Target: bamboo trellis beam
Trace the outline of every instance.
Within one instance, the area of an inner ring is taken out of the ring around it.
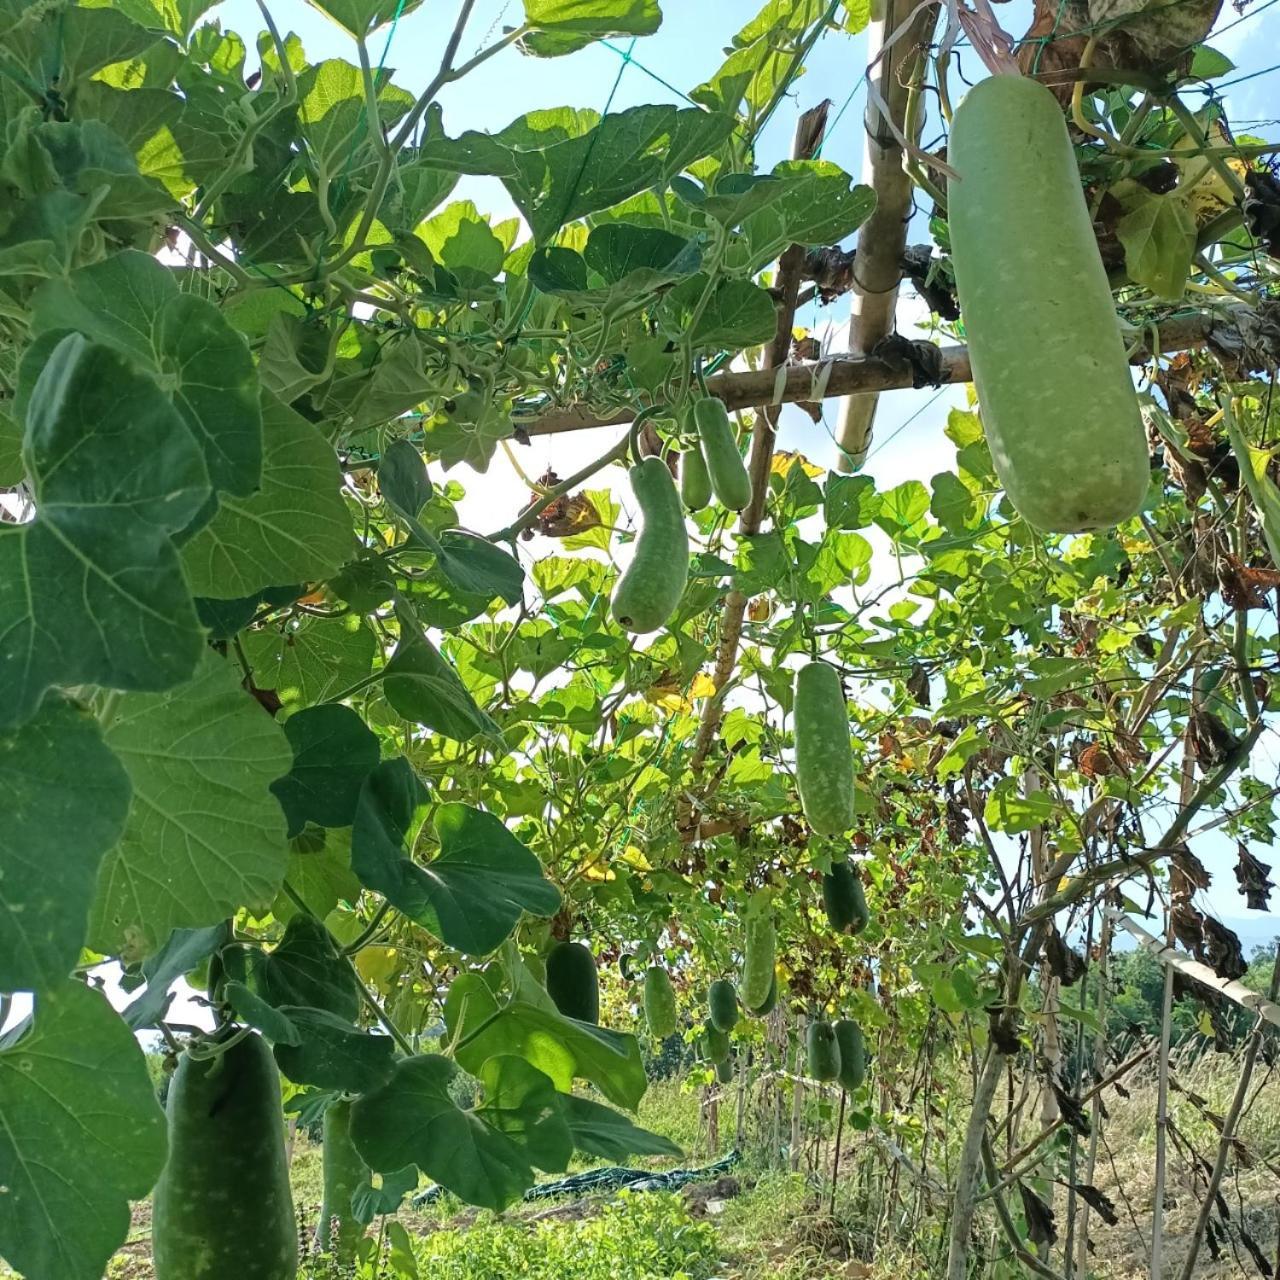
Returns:
[[[1280,1006],[1237,981],[1220,978],[1209,966],[1182,955],[1149,933],[1123,913],[1112,911],[1113,921],[1165,965],[1180,972],[1202,985],[1218,992],[1230,1000],[1276,1026],[1280,1028]]]
[[[709,393],[721,399],[730,411],[783,403],[810,402],[834,397],[855,396],[911,388],[917,378],[908,360],[880,356],[850,357],[839,356],[816,362],[795,363],[778,368],[725,372],[707,379]],[[602,416],[581,405],[551,409],[528,421],[517,421],[517,426],[530,436],[538,436],[630,424],[636,411],[630,407]],[[1159,354],[1164,355],[1205,345],[1214,327],[1214,317],[1203,312],[1166,319],[1159,327]],[[938,381],[943,385],[960,385],[972,380],[967,347],[947,346],[939,348]],[[1151,359],[1153,353],[1143,348],[1133,353],[1132,362],[1139,365]]]

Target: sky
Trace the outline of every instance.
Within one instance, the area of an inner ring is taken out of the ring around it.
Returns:
[[[497,130],[528,110],[563,105],[619,110],[646,102],[679,102],[679,96],[654,77],[686,91],[714,72],[732,35],[755,13],[755,0],[663,0],[664,22],[658,34],[636,42],[630,66],[615,52],[598,44],[562,59],[540,60],[508,48],[440,95],[446,130],[453,135],[465,129]],[[832,103],[823,155],[857,176],[862,155],[866,37],[831,32],[820,40],[808,61],[808,69],[759,138],[757,156],[761,169],[787,157],[797,115],[825,98]],[[963,387],[940,391],[899,391],[881,397],[872,449],[864,469],[883,490],[912,477],[924,480],[952,465],[953,449],[942,433],[950,407],[964,403]],[[388,28],[369,41],[375,58],[384,58],[398,85],[421,90],[434,72],[457,10],[457,4],[429,0],[398,23],[387,48]],[[1280,42],[1280,0],[1253,0],[1242,17],[1227,3],[1211,43],[1238,65],[1228,79],[1263,71],[1276,61]],[[1235,847],[1209,837],[1195,849],[1217,874],[1205,905],[1242,935],[1246,952],[1280,932],[1276,917],[1245,916],[1230,869]],[[528,498],[524,485],[500,453],[483,480],[462,468],[451,474],[472,491],[461,505],[462,521],[484,532],[494,526],[493,511],[516,511]],[[275,0],[269,7],[282,33],[297,32],[310,61],[337,56],[355,61],[354,43],[341,29],[303,0]],[[617,429],[538,438],[520,453],[522,465],[530,476],[552,469],[565,476],[606,450],[619,435]],[[1272,118],[1280,115],[1279,69],[1226,89],[1229,116],[1240,127],[1278,136]],[[796,409],[785,410],[778,448],[799,451],[823,467],[835,466],[835,401],[827,401],[824,422],[816,424]],[[522,19],[521,0],[479,0],[459,50],[463,62]],[[797,317],[831,353],[847,346],[848,301],[825,308],[810,303]],[[501,185],[490,179],[464,178],[451,199],[469,198],[497,221],[517,213]],[[254,0],[227,0],[208,15],[244,36],[251,50],[262,21]],[[1030,25],[1030,0],[1014,0],[995,9],[1006,30],[1017,36]],[[900,304],[899,327],[912,335],[912,321],[928,313],[907,289]],[[983,73],[972,51],[961,50],[957,70],[971,81]],[[927,242],[927,210],[914,218],[908,242]],[[174,1017],[195,1018],[187,1007]],[[625,491],[616,472],[610,483]]]

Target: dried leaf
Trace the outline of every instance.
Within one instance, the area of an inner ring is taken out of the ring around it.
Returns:
[[[1235,873],[1240,891],[1246,898],[1247,908],[1254,910],[1265,911],[1269,909],[1269,897],[1276,884],[1268,878],[1272,866],[1261,861],[1253,855],[1243,842],[1238,842],[1238,857]]]
[[[1044,959],[1052,975],[1065,986],[1072,986],[1085,974],[1087,965],[1083,957],[1067,945],[1056,928],[1051,928],[1046,938],[1043,950]]]
[[[568,537],[601,525],[600,513],[589,499],[580,493],[559,497],[538,515],[538,530],[547,537]]]
[[[1107,751],[1099,744],[1095,742],[1085,746],[1081,752],[1077,763],[1080,771],[1084,776],[1090,778],[1110,776],[1117,772],[1115,762]]]
[[[1113,1201],[1097,1187],[1087,1183],[1072,1183],[1071,1185],[1075,1192],[1098,1213],[1106,1225],[1113,1226],[1118,1225],[1118,1217]]]
[[[931,704],[930,686],[928,672],[920,663],[914,663],[905,682],[906,688],[918,706],[929,708]]]
[[[1244,566],[1236,556],[1228,554],[1219,559],[1217,567],[1221,592],[1228,605],[1234,609],[1269,608],[1268,593],[1280,586],[1280,570]]]
[[[1238,748],[1238,741],[1218,716],[1211,712],[1200,709],[1192,714],[1189,727],[1191,745],[1197,762],[1203,772],[1208,772],[1219,765]]]
[[[1064,1090],[1057,1081],[1050,1081],[1051,1087],[1058,1104],[1062,1120],[1075,1132],[1081,1136],[1089,1136],[1091,1130],[1088,1118],[1076,1099]]]
[[[1053,1211],[1048,1204],[1024,1183],[1019,1181],[1018,1186],[1027,1227],[1027,1238],[1036,1246],[1039,1251],[1044,1252],[1056,1242],[1057,1236]]]
[[[1175,895],[1181,896],[1189,893],[1191,889],[1207,890],[1211,883],[1211,875],[1199,859],[1184,842],[1178,846],[1172,854],[1171,861],[1176,873],[1186,882],[1186,886],[1174,885]]]
[[[1240,940],[1234,932],[1212,917],[1205,916],[1202,922],[1206,960],[1220,978],[1240,979],[1248,972],[1248,966],[1243,956]]]

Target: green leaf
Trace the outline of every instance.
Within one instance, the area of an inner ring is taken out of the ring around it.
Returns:
[[[561,1092],[569,1092],[575,1077],[591,1081],[615,1105],[634,1109],[646,1090],[647,1080],[636,1037],[564,1017],[552,1009],[515,999],[500,1008],[495,997],[478,974],[465,974],[453,981],[445,1003],[445,1018],[450,1037],[458,1043],[457,1060],[464,1069],[477,1074],[489,1058],[506,1052],[520,1055],[551,1078]]]
[[[479,1077],[483,1090],[483,1100],[476,1112],[494,1128],[505,1134],[520,1146],[531,1164],[547,1172],[560,1172],[567,1168],[573,1152],[573,1140],[561,1106],[561,1098],[550,1078],[517,1055],[501,1055],[488,1060],[480,1070]]]
[[[354,904],[358,898],[362,887],[350,868],[350,830],[329,830],[322,832],[323,844],[316,848],[306,839],[316,830],[312,828],[301,837],[291,843],[286,875],[287,883],[306,905],[307,910],[318,919],[325,919],[341,899]],[[283,893],[272,903],[272,913],[278,920],[288,923],[300,909],[289,896]]]
[[[351,515],[341,495],[342,475],[335,452],[315,427],[274,397],[266,396],[263,405],[264,454],[261,487],[249,497],[223,496],[215,517],[183,549],[183,563],[192,592],[203,597],[223,599],[249,596],[265,587],[287,582],[312,582],[332,577],[356,550]]]
[[[400,636],[394,654],[385,667],[383,691],[388,702],[399,715],[464,743],[479,733],[500,739],[499,727],[475,702],[453,669],[420,629],[402,616]]]
[[[359,160],[361,148],[372,149],[372,143],[366,114],[364,88],[360,68],[339,59],[328,59],[312,66],[298,78],[298,123],[311,163],[330,179],[335,180]],[[377,93],[379,123],[385,128],[392,126],[411,108],[415,100],[413,95],[385,78]],[[382,3],[386,0],[364,0],[365,5]],[[351,0],[351,7],[363,6],[360,0]]]
[[[446,530],[437,539],[437,564],[450,582],[464,592],[491,600],[500,596],[507,604],[518,605],[522,597],[524,572],[518,561],[510,554],[486,539],[462,530]]]
[[[340,827],[352,824],[363,781],[379,763],[380,749],[378,739],[354,710],[341,704],[324,704],[299,711],[285,722],[283,728],[293,752],[293,766],[289,773],[270,785],[286,816],[290,838],[300,833],[309,820],[323,827]]]
[[[620,1162],[632,1156],[681,1156],[681,1149],[670,1139],[637,1126],[625,1115],[588,1098],[578,1095],[563,1095],[561,1101],[571,1131],[574,1148],[582,1153],[602,1159]]]
[[[524,52],[541,57],[555,57],[574,52],[597,40],[612,35],[650,35],[659,28],[661,16],[657,0],[525,0],[526,24],[537,29],[523,40],[520,46]]]
[[[0,1182],[0,1255],[26,1276],[63,1280],[100,1280],[114,1251],[125,1241],[130,1222],[129,1200],[145,1197],[159,1174],[166,1155],[164,1122],[139,1044],[102,995],[75,981],[38,997],[33,1018],[0,1037]]]
[[[384,1172],[380,1175],[381,1185],[375,1188],[367,1174],[352,1193],[352,1212],[357,1221],[366,1226],[373,1222],[376,1217],[395,1213],[406,1195],[417,1188],[419,1175],[416,1165],[410,1165],[403,1169],[391,1172]]]
[[[750,264],[754,270],[772,260],[789,244],[816,245],[836,244],[851,234],[870,216],[876,205],[876,193],[868,186],[854,183],[852,178],[835,164],[822,160],[787,160],[775,166],[772,173],[782,189],[778,198],[746,219],[741,229],[750,246]]]
[[[328,16],[354,38],[365,37],[394,19],[398,19],[415,10],[423,0],[307,0],[310,4]]]
[[[134,797],[124,835],[102,864],[91,920],[91,946],[131,960],[156,950],[176,928],[206,926],[234,914],[239,907],[269,905],[283,878],[286,856],[284,817],[268,786],[290,769],[290,750],[282,729],[240,685],[238,673],[229,661],[209,652],[194,679],[163,694],[129,694],[120,699],[104,735],[108,746],[120,757],[132,782]]]
[[[1195,47],[1189,71],[1189,78],[1194,79],[1208,80],[1220,77],[1234,70],[1236,65],[1230,58],[1208,45],[1200,44]]]
[[[482,955],[492,951],[511,934],[524,911],[547,917],[560,905],[560,892],[544,878],[538,859],[492,815],[455,802],[437,808],[434,823],[441,850],[426,867],[414,863],[411,857],[429,795],[404,757],[384,763],[367,778],[357,809],[353,831],[352,868],[365,886],[384,895],[397,909],[463,954]]]
[[[975,526],[978,522],[981,509],[975,496],[954,472],[941,472],[932,478],[932,494],[929,508],[930,512],[945,528],[954,533],[960,533]]]
[[[401,439],[392,442],[383,453],[378,466],[378,484],[383,497],[397,513],[411,520],[416,520],[422,508],[432,498],[433,488],[420,452],[408,441]]]
[[[22,431],[16,420],[8,414],[0,410],[0,487],[11,488],[18,486],[25,477],[25,468],[22,457]]]
[[[824,0],[767,0],[760,12],[733,38],[726,60],[708,81],[693,90],[690,97],[714,110],[736,111],[744,100],[749,112],[753,114],[772,101],[776,93],[791,79],[805,43],[804,35],[813,24],[825,21],[830,5]]]
[[[160,690],[190,676],[200,656],[201,633],[171,536],[193,519],[209,497],[207,472],[194,440],[157,386],[109,350],[68,334],[50,355],[33,389],[27,409],[26,457],[34,482],[38,517],[31,525],[0,525],[0,700],[0,726],[28,718],[52,684],[93,684],[126,689]]]
[[[767,291],[747,280],[725,278],[712,286],[711,297],[695,320],[695,313],[710,282],[704,273],[689,278],[670,292],[659,307],[659,319],[665,332],[676,338],[686,334],[695,347],[739,349],[765,342],[773,336],[776,326],[776,306]]]
[[[147,253],[128,249],[41,286],[31,301],[33,334],[72,329],[135,360],[165,388],[202,451],[213,488],[240,497],[249,497],[261,482],[263,454],[262,419],[256,373],[247,345],[210,301],[180,290],[173,271]]]
[[[824,495],[824,515],[828,527],[849,530],[856,530],[872,524],[883,508],[883,499],[876,492],[874,479],[865,475],[843,476],[832,473],[827,479]]]
[[[976,412],[962,410],[954,407],[949,411],[945,434],[956,446],[958,450],[984,441],[984,434],[980,418]]]
[[[464,290],[484,289],[502,271],[506,248],[490,227],[489,221],[469,199],[452,203],[416,228],[415,235],[425,243],[435,261],[447,269]]]
[[[0,848],[0,991],[55,989],[67,979],[83,948],[94,883],[102,858],[118,841],[130,806],[130,780],[116,757],[103,743],[96,720],[59,698],[49,697],[35,717],[13,732],[0,734],[0,809],[5,833]]]
[[[301,1042],[301,1035],[298,1029],[286,1014],[278,1010],[240,981],[229,981],[224,984],[221,994],[239,1019],[248,1026],[260,1032],[275,1045],[295,1045]]]
[[[246,633],[242,640],[256,687],[275,691],[285,708],[320,704],[370,674],[376,646],[374,635],[357,615],[333,619],[301,618],[288,623]]]
[[[286,1077],[295,1083],[350,1093],[363,1093],[381,1086],[391,1075],[395,1059],[395,1046],[390,1037],[361,1031],[337,1015],[321,1009],[286,1006],[279,1011],[298,1032],[298,1042],[277,1042],[274,1050],[277,1063]]]
[[[470,1111],[463,1110],[454,1102],[450,1089],[458,1069],[450,1060],[437,1055],[424,1055],[399,1062],[390,1080],[383,1087],[356,1100],[352,1108],[351,1135],[356,1149],[372,1170],[395,1173],[411,1163],[468,1203],[499,1210],[520,1197],[535,1178],[522,1148]]]
[[[1056,807],[1051,793],[1043,791],[1033,792],[1024,796],[1017,792],[1017,779],[1004,779],[989,795],[984,810],[986,822],[990,828],[1013,835],[1028,831],[1043,824],[1051,818]]]
[[[919,480],[908,480],[883,493],[881,497],[881,509],[876,522],[891,535],[901,529],[912,529],[930,509],[930,493]]]
[[[169,989],[176,980],[196,968],[230,940],[230,927],[224,920],[216,925],[201,929],[175,929],[161,948],[142,962],[141,970],[147,984],[143,994],[129,1004],[123,1012],[124,1019],[134,1031],[154,1026],[164,1015],[167,1008]]]
[[[326,1011],[347,1022],[354,1022],[360,1010],[359,983],[348,960],[341,954],[334,939],[323,923],[300,913],[289,922],[282,940],[272,952],[251,952],[247,986],[274,1008],[301,1007]]]
[[[1130,209],[1116,222],[1116,234],[1124,248],[1126,269],[1131,279],[1161,298],[1177,299],[1182,297],[1196,244],[1196,222],[1186,200],[1176,192],[1160,196],[1142,191]]]

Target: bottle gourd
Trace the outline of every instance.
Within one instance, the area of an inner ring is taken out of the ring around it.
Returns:
[[[751,479],[740,453],[733,427],[723,402],[714,397],[704,397],[693,405],[693,419],[712,488],[718,501],[731,510],[740,511],[750,503],[752,495]]]
[[[1114,526],[1138,513],[1151,479],[1145,433],[1107,276],[1099,254],[1063,112],[1053,94],[1038,82],[1016,75],[995,75],[977,84],[958,106],[950,129],[947,160],[959,178],[948,184],[948,221],[957,291],[984,428],[999,478],[1016,512],[1040,531],[1065,533]]]
[[[794,687],[795,772],[803,813],[811,828],[819,834],[837,835],[852,827],[855,815],[854,768],[847,707],[837,671],[825,662],[812,661],[796,673]]]
[[[169,1086],[167,1105],[169,1154],[153,1196],[152,1248],[156,1280],[293,1280],[297,1266],[297,1237],[286,1156],[278,1069],[267,1042],[252,1032],[207,1058],[184,1051]]]
[[[611,614],[622,627],[634,633],[649,633],[662,627],[674,612],[685,589],[688,572],[689,547],[683,507],[671,473],[662,459],[648,456],[630,470],[630,480],[641,517],[641,527],[631,562],[617,583],[611,601]]]

